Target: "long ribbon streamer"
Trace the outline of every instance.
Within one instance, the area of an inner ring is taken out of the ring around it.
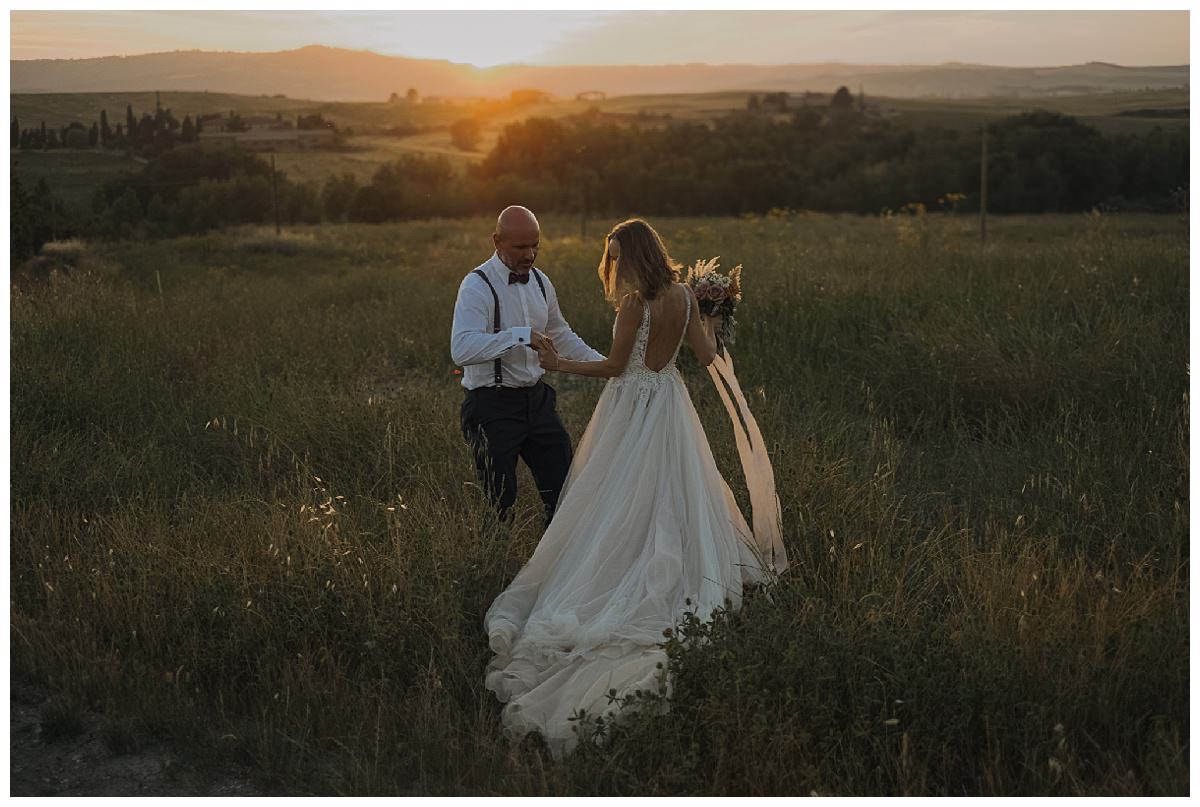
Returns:
[[[737,448],[747,484],[752,511],[752,531],[754,540],[763,559],[776,573],[782,573],[789,565],[782,538],[781,508],[776,491],[773,470],[762,435],[746,401],[734,372],[732,358],[723,347],[721,352],[715,357],[708,370],[733,424]],[[736,410],[721,379],[727,383],[737,403]],[[736,411],[740,410],[745,429],[739,421]]]

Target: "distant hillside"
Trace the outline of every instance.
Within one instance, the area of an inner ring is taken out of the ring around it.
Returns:
[[[734,65],[594,66],[510,66],[485,69],[443,61],[411,59],[313,45],[297,50],[263,53],[183,51],[123,57],[11,61],[10,93],[122,92],[152,90],[205,91],[253,95],[278,94],[328,101],[382,101],[413,86],[424,96],[493,96],[532,86],[565,98],[587,90],[619,95],[638,93],[698,93],[730,90],[827,91],[841,85],[891,97],[932,97],[1039,96],[1188,87],[1189,66],[1127,67],[1097,62],[1074,66],[1035,68],[1006,68],[952,63],[934,66],[803,64],[776,66]]]

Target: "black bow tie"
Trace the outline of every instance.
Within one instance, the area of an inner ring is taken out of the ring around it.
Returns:
[[[508,278],[508,284],[518,283],[527,284],[529,280],[530,274],[529,272],[522,274],[510,271]]]

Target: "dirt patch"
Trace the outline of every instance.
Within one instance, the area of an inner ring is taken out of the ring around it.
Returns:
[[[172,751],[160,743],[142,739],[120,719],[81,708],[60,708],[56,694],[48,689],[15,680],[11,682],[10,711],[10,796],[250,796],[271,795],[254,783],[251,772],[223,766],[216,774]]]

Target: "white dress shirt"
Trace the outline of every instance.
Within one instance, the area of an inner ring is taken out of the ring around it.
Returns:
[[[463,367],[462,385],[468,389],[494,385],[494,359],[501,356],[502,387],[522,387],[534,385],[545,372],[539,363],[536,351],[528,346],[531,329],[547,334],[554,342],[557,352],[565,358],[578,361],[603,361],[605,356],[588,346],[569,326],[562,315],[553,285],[544,272],[540,273],[546,292],[545,300],[532,273],[527,283],[508,283],[509,269],[495,252],[492,257],[478,267],[486,274],[500,301],[500,332],[493,332],[494,299],[485,282],[473,272],[467,274],[461,282],[455,305],[451,337],[451,357],[454,363]]]

